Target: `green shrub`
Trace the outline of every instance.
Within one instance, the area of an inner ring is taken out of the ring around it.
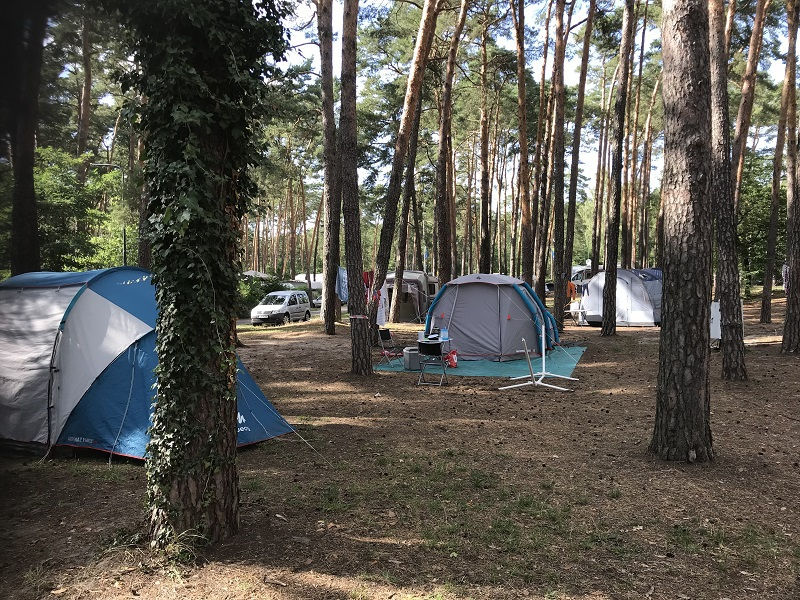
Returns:
[[[254,277],[242,275],[239,283],[237,309],[237,314],[239,318],[246,318],[250,316],[251,309],[257,305],[261,299],[271,292],[286,289],[277,277],[271,276],[268,278]]]

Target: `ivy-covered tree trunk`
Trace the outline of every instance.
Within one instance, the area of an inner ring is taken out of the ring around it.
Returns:
[[[615,335],[616,329],[616,301],[617,265],[619,245],[620,211],[622,192],[622,149],[624,137],[624,123],[626,110],[629,70],[634,31],[633,0],[626,0],[623,18],[623,27],[620,51],[620,67],[618,73],[618,94],[616,98],[610,136],[613,142],[612,159],[612,169],[610,181],[610,195],[606,241],[605,282],[603,293],[602,336]]]
[[[250,2],[201,0],[188,4],[175,0],[129,3],[122,6],[132,35],[138,70],[128,80],[148,101],[141,106],[142,127],[147,137],[145,174],[149,187],[153,278],[159,312],[156,329],[158,358],[156,395],[147,464],[151,535],[153,544],[162,548],[188,534],[216,543],[238,530],[239,495],[236,462],[237,425],[235,331],[235,305],[239,271],[240,223],[253,188],[247,173],[253,161],[252,125],[262,107],[263,77],[269,74],[265,55],[280,56],[284,47],[281,9],[272,2],[261,3],[259,13]]]
[[[721,345],[723,378],[730,380],[747,380],[745,363],[738,263],[736,248],[737,217],[734,208],[731,185],[730,139],[727,81],[727,56],[724,52],[724,17],[722,0],[709,0],[711,83],[712,135],[712,201],[718,253],[718,278],[717,287],[719,292],[722,336]]]
[[[9,130],[14,178],[11,220],[11,275],[40,270],[41,266],[38,215],[33,176],[38,110],[38,99],[44,38],[47,19],[47,2],[36,2],[26,6],[21,2],[14,2],[4,9],[3,21],[7,19],[11,26],[9,33],[12,38],[9,42],[11,54],[3,59],[10,62],[12,78],[2,84],[8,87],[8,99],[7,122],[2,124]]]
[[[710,416],[709,363],[709,318],[711,294],[711,105],[708,13],[707,0],[665,0],[663,4],[663,87],[665,135],[665,166],[662,186],[664,213],[664,245],[663,256],[664,288],[655,423],[649,451],[664,460],[703,462],[713,458]]]

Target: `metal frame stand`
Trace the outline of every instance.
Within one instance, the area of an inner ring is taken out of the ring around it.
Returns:
[[[545,377],[556,378],[574,381],[579,381],[576,378],[554,374],[546,371],[546,352],[545,327],[543,323],[542,327],[541,344],[542,368],[540,372],[534,373],[527,345],[525,338],[522,338],[525,353],[529,368],[530,374],[511,378],[512,380],[528,379],[525,382],[499,387],[498,390],[503,390],[531,385],[538,385],[566,392],[572,391],[566,388],[546,383],[543,381]]]

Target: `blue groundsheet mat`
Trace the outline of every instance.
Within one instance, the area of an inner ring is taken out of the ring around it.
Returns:
[[[529,375],[527,360],[523,359],[503,362],[486,360],[458,360],[457,368],[447,368],[448,376],[452,375],[463,376],[508,378]],[[571,347],[557,347],[547,354],[546,361],[547,373],[569,377],[586,349],[586,347],[573,346]],[[411,372],[416,373],[420,371],[406,371],[403,366],[402,357],[389,365],[385,364],[376,365],[374,369],[378,371]],[[541,371],[542,362],[541,358],[532,358],[531,361],[534,372]]]

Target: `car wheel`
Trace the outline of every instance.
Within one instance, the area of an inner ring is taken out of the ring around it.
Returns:
[[[311,317],[310,311],[307,310],[305,313],[303,320],[304,321],[309,321]]]

